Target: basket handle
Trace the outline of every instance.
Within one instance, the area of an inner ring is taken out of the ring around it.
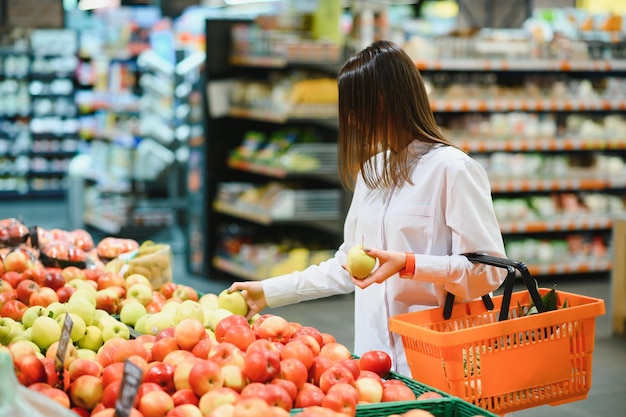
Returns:
[[[546,311],[546,308],[538,291],[536,283],[528,270],[527,266],[523,262],[506,259],[483,254],[473,253],[464,254],[470,261],[507,269],[507,275],[503,283],[504,289],[500,313],[498,321],[502,321],[508,319],[511,298],[516,277],[516,271],[519,271],[526,287],[539,313]],[[447,293],[444,309],[444,318],[449,319],[451,315],[455,296],[451,293]],[[487,309],[491,311],[494,307],[493,301],[488,294],[481,297]]]

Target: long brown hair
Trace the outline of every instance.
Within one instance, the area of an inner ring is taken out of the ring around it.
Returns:
[[[380,189],[410,183],[411,164],[407,163],[410,156],[406,150],[408,145],[416,139],[433,146],[437,144],[453,145],[440,133],[434,117],[423,80],[414,62],[398,45],[388,41],[377,41],[353,56],[343,65],[338,75],[339,104],[339,176],[343,185],[352,190],[355,184],[357,174],[361,172],[367,186],[372,189]],[[378,169],[372,157],[381,151],[385,159],[382,170]]]

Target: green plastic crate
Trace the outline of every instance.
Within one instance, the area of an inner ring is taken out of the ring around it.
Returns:
[[[428,411],[436,417],[473,417],[477,416],[486,417],[498,417],[497,415],[480,408],[457,397],[449,397],[438,399],[433,399],[417,401],[393,402],[385,403],[369,404],[365,406],[357,406],[356,417],[384,417],[396,414],[401,414],[410,410],[416,409],[420,409]]]

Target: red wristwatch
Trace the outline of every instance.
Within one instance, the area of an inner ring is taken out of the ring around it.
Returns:
[[[405,267],[403,270],[399,271],[399,276],[402,278],[412,278],[414,274],[415,268],[415,254],[411,252],[406,252],[406,256]]]

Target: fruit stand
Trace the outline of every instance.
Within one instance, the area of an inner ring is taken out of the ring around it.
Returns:
[[[47,415],[108,417],[112,416],[151,417],[164,416],[177,417],[286,416],[293,414],[334,417],[403,415],[409,416],[496,416],[481,408],[414,380],[394,373],[389,355],[379,351],[369,351],[358,357],[332,335],[321,331],[308,323],[297,323],[275,314],[248,315],[248,306],[239,292],[199,293],[195,288],[172,281],[172,250],[167,244],[108,237],[96,243],[85,230],[47,230],[26,226],[16,219],[8,218],[0,221],[0,381],[11,386],[0,393],[0,415],[39,417]]]

